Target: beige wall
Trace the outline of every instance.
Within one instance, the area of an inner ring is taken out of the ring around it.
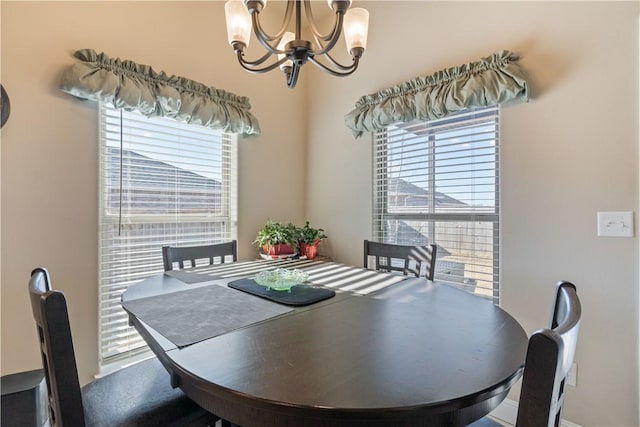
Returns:
[[[638,3],[554,2],[415,2],[366,2],[371,15],[369,46],[354,77],[340,81],[317,72],[310,88],[307,207],[309,219],[324,225],[331,239],[326,243],[333,257],[347,263],[361,264],[361,241],[371,236],[371,145],[369,135],[354,141],[341,116],[351,110],[360,95],[371,93],[394,84],[450,66],[466,63],[506,48],[522,55],[521,65],[530,77],[533,98],[529,103],[504,107],[501,116],[502,240],[502,305],[530,332],[547,325],[554,283],[561,279],[575,281],[582,299],[584,315],[577,353],[578,387],[568,389],[565,418],[586,426],[638,426],[638,238],[596,238],[596,211],[625,210],[638,212]]]
[[[222,2],[15,2],[2,1],[2,82],[11,97],[12,114],[2,131],[2,374],[36,368],[40,363],[34,327],[27,295],[27,282],[31,269],[41,265],[49,267],[55,285],[67,294],[81,380],[86,383],[97,370],[97,253],[98,125],[96,103],[77,100],[57,90],[60,72],[75,60],[70,55],[77,49],[92,48],[99,52],[153,66],[155,70],[183,76],[239,94],[249,96],[262,128],[262,135],[239,141],[239,254],[241,258],[255,258],[257,250],[250,243],[268,217],[300,223],[304,220],[303,174],[305,146],[306,114],[303,107],[306,75],[301,76],[300,91],[288,90],[280,73],[256,76],[241,71],[227,42]]]
[[[38,264],[50,267],[55,282],[68,296],[81,376],[85,382],[97,369],[97,116],[95,104],[78,101],[56,90],[57,77],[76,49],[89,47],[250,97],[264,134],[240,142],[239,242],[242,259],[255,256],[250,242],[266,217],[301,222],[306,216],[330,235],[322,248],[338,261],[360,265],[363,239],[371,235],[371,148],[368,136],[355,141],[342,121],[359,96],[442,68],[465,63],[505,48],[519,53],[533,87],[531,102],[502,109],[502,304],[530,333],[547,323],[553,283],[562,278],[576,282],[585,308],[578,353],[578,388],[569,388],[565,418],[586,426],[638,426],[638,239],[596,238],[594,229],[597,210],[638,210],[638,3],[577,2],[367,2],[371,15],[370,45],[355,76],[342,79],[329,77],[306,65],[298,89],[287,90],[279,73],[258,76],[240,72],[226,41],[221,2],[89,2],[1,2],[2,82],[12,98],[12,117],[2,130],[2,247],[2,374],[36,368],[39,362],[26,290],[29,271]],[[270,165],[267,179],[262,165]]]

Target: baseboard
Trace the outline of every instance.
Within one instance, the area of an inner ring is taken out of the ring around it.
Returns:
[[[518,403],[516,401],[509,399],[505,399],[502,403],[491,412],[490,415],[495,418],[511,425],[515,425],[517,414]],[[561,423],[561,427],[582,427],[579,425],[563,419]]]
[[[490,413],[491,416],[507,423],[514,425],[517,417],[517,411],[518,403],[510,399],[506,399]]]
[[[138,354],[106,364],[99,365],[99,372],[94,375],[94,380],[105,376],[124,368],[150,358],[154,357],[153,353],[147,348],[146,350]]]

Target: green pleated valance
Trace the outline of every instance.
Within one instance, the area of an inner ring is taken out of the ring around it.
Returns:
[[[211,128],[244,135],[260,134],[259,122],[250,112],[251,106],[248,98],[205,85],[180,76],[169,76],[163,72],[156,72],[149,66],[118,58],[112,59],[103,53],[98,54],[92,49],[77,50],[73,55],[80,61],[67,68],[63,74],[60,86],[61,90],[79,98],[96,101],[111,102],[114,106],[130,111],[137,111],[149,117],[153,116],[173,118],[181,122],[197,124]]]
[[[365,132],[374,132],[399,121],[409,121],[417,119],[428,120],[437,119],[468,108],[491,106],[505,103],[515,100],[527,101],[529,98],[528,85],[517,62],[518,56],[508,51],[501,51],[479,61],[456,67],[445,69],[428,76],[418,77],[401,84],[360,98],[354,110],[345,116],[345,124],[352,130],[355,137],[359,137]]]

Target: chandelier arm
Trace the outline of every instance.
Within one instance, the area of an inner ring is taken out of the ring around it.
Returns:
[[[351,71],[354,66],[355,61],[356,63],[356,58],[353,58],[353,63],[347,66],[343,65],[335,60],[329,53],[325,53],[323,56],[327,59],[337,68],[341,70],[349,71],[350,69]]]
[[[342,29],[342,25],[344,13],[344,11],[338,10],[336,13],[337,18],[333,28],[328,34],[322,35],[315,25],[310,0],[304,0],[305,12],[308,21],[308,25],[313,35],[317,45],[323,46],[320,40],[325,41],[331,41],[334,37],[338,38]]]
[[[328,53],[336,44],[339,39],[342,28],[344,15],[341,13],[337,13],[337,20],[336,25],[334,29],[335,32],[331,34],[331,38],[328,40],[328,44],[324,47],[316,38],[316,41],[320,47],[322,49],[314,54],[319,55],[328,55]]]
[[[333,28],[329,34],[323,36],[316,26],[316,22],[313,18],[313,12],[311,9],[311,0],[304,0],[304,12],[308,22],[307,25],[311,31],[313,37],[316,41],[316,43],[321,44],[317,41],[320,40],[327,41],[334,37],[336,33],[340,34],[341,28],[339,30],[335,24],[334,24]],[[336,16],[337,14],[343,15],[343,12],[336,12]]]
[[[252,68],[256,65],[259,65],[271,55],[264,57],[260,58],[260,60],[252,62],[246,61],[244,60],[242,52],[237,52],[238,61],[243,69],[251,73],[258,74],[264,73],[272,70],[281,65],[289,59],[286,56],[276,62],[262,68]]]
[[[277,46],[280,41],[280,38],[273,38],[264,33],[260,26],[257,14],[253,12],[252,17],[253,28],[257,38],[261,45],[266,49],[268,53],[273,54],[282,54],[287,53],[271,45],[269,41],[275,40],[275,45]]]
[[[273,56],[273,54],[269,52],[266,53],[261,57],[253,61],[246,60],[244,57],[244,52],[239,53],[242,57],[242,63],[243,63],[248,66],[257,66],[263,63],[271,57]]]
[[[293,14],[293,7],[295,3],[295,0],[287,0],[287,8],[280,29],[276,35],[270,36],[262,27],[260,23],[260,12],[254,9],[251,13],[251,22],[254,32],[260,43],[265,49],[273,54],[281,54],[286,53],[268,43],[275,40],[276,47],[280,41],[280,40],[286,31]]]
[[[334,70],[323,64],[313,57],[309,57],[309,61],[324,71],[333,76],[339,77],[343,76],[347,76],[353,73],[357,69],[359,62],[359,57],[355,57],[353,60],[353,64],[349,67],[347,67],[340,65],[339,67],[346,72],[342,72]]]

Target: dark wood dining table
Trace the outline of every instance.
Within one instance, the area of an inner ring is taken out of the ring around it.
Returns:
[[[279,261],[243,262],[156,275],[129,288],[122,296],[123,305],[129,313],[130,320],[169,372],[172,383],[206,409],[235,424],[247,427],[320,426],[449,426],[465,425],[486,415],[502,401],[522,373],[527,345],[527,335],[515,319],[490,301],[447,285],[416,278],[401,277],[329,262]],[[280,268],[300,268],[310,273],[309,283],[335,289],[334,297],[306,306],[285,306],[227,287],[229,283],[241,277],[253,277],[258,270]],[[208,316],[220,316],[221,311],[234,318],[257,313],[260,309],[229,301],[239,295],[273,305],[276,313],[224,331],[214,331],[186,343],[166,337],[188,335],[203,324],[218,325]],[[137,312],[136,305],[163,308],[158,326]]]

